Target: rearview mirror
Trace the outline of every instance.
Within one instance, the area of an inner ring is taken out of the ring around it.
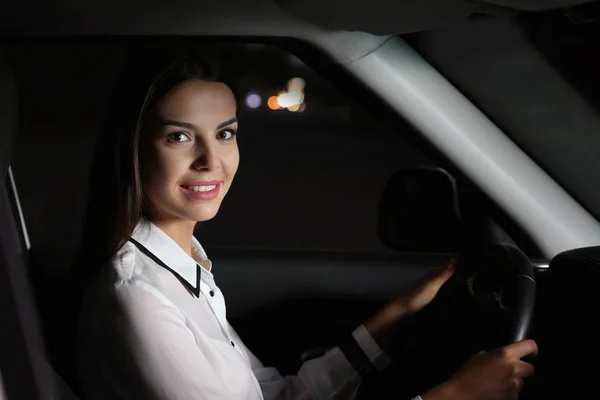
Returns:
[[[463,235],[458,200],[458,193],[455,179],[443,169],[435,167],[420,167],[401,170],[395,173],[384,188],[379,210],[378,231],[380,240],[389,248],[400,251],[421,252],[441,252],[454,253],[460,248]]]

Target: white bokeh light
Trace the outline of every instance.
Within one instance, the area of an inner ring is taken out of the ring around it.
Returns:
[[[302,93],[294,92],[290,92],[288,93],[283,93],[278,96],[278,103],[280,107],[285,108],[300,104],[302,103],[304,99]]]

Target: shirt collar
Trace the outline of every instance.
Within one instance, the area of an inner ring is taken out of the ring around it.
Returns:
[[[131,237],[138,248],[160,265],[170,271],[183,283],[190,288],[197,297],[199,297],[202,269],[195,260],[191,257],[170,237],[163,231],[150,221],[142,219],[137,225]],[[195,237],[192,237],[192,251],[194,256],[198,259],[207,261],[208,271],[204,270],[205,273],[210,275],[211,264],[208,260],[206,253]]]

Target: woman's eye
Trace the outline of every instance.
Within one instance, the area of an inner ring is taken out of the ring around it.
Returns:
[[[176,132],[169,134],[167,137],[169,141],[177,143],[186,142],[190,140],[190,138],[185,133],[181,132]]]
[[[232,139],[235,134],[236,134],[235,131],[231,130],[226,130],[219,132],[217,135],[218,139],[223,140],[227,140]]]

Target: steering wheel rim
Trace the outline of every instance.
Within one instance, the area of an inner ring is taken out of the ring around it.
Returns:
[[[509,322],[507,344],[516,342],[526,339],[530,333],[535,310],[536,288],[536,282],[533,267],[528,257],[516,246],[507,243],[493,244],[486,250],[480,262],[482,267],[477,270],[474,280],[475,292],[477,291],[478,281],[493,281],[494,285],[499,286],[505,297],[504,302],[508,304]],[[484,288],[489,285],[482,284]]]
[[[531,331],[532,323],[535,312],[535,306],[537,286],[533,267],[529,259],[520,249],[512,245],[506,244],[501,247],[506,250],[508,255],[513,260],[513,265],[518,264],[519,268],[518,273],[515,277],[516,281],[515,286],[517,301],[521,306],[513,315],[514,322],[512,336],[510,340],[514,343],[528,338]]]

